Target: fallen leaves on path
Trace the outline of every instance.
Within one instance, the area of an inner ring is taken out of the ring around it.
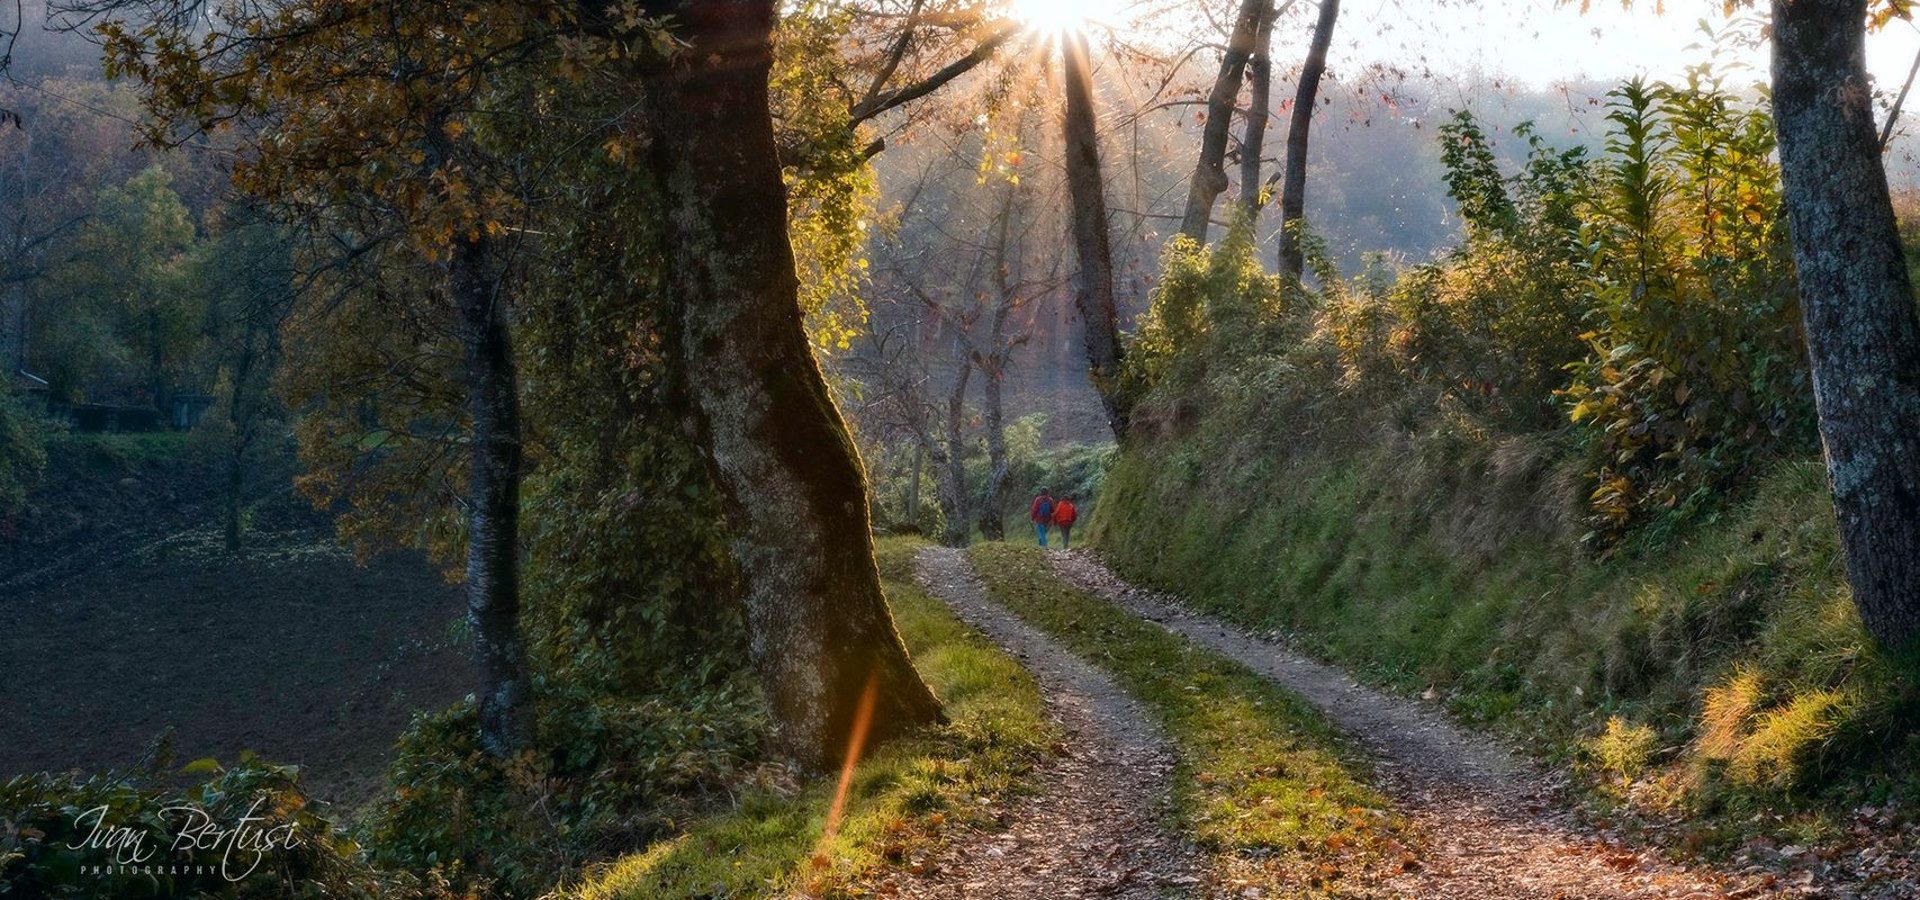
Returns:
[[[879,893],[908,898],[1034,898],[1040,900],[1099,898],[1138,900],[1184,894],[1200,882],[1194,850],[1165,827],[1174,755],[1138,704],[1109,677],[987,599],[962,551],[927,547],[916,561],[921,583],[973,627],[1016,656],[1041,685],[1049,713],[1065,736],[1039,772],[1040,793],[997,813],[1004,830],[957,835],[939,857],[912,861],[906,875],[881,883]]]
[[[1763,874],[1684,865],[1581,826],[1563,797],[1564,785],[1488,739],[1455,726],[1439,710],[1415,700],[1388,696],[1356,683],[1345,673],[1186,608],[1174,599],[1127,584],[1086,551],[1049,554],[1056,573],[1069,582],[1246,665],[1309,701],[1374,752],[1379,782],[1411,818],[1423,845],[1413,850],[1399,872],[1374,885],[1354,885],[1361,892],[1383,896],[1470,900],[1701,900],[1737,897],[1840,896],[1913,897],[1896,885],[1881,893],[1825,893],[1811,883],[1794,884]]]

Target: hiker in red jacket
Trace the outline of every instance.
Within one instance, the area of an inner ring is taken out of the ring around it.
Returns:
[[[1070,549],[1070,532],[1077,518],[1077,510],[1069,497],[1063,494],[1054,505],[1053,514],[1053,522],[1060,532],[1060,545],[1063,550]]]
[[[1042,486],[1031,504],[1030,518],[1034,525],[1038,539],[1038,545],[1043,548],[1048,546],[1048,530],[1054,519],[1054,501],[1048,489]]]

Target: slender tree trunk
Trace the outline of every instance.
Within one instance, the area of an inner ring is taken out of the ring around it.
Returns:
[[[502,275],[493,240],[483,233],[468,240],[454,238],[445,266],[448,296],[455,311],[455,332],[464,352],[464,371],[470,421],[469,466],[466,504],[467,558],[464,581],[473,660],[479,681],[477,711],[482,749],[497,757],[506,757],[532,746],[533,732],[530,680],[519,625],[519,520],[523,454],[517,380],[506,301],[500,289]],[[442,111],[426,131],[433,166],[452,169],[459,155]]]
[[[1234,111],[1250,56],[1255,47],[1267,0],[1242,0],[1222,58],[1219,72],[1208,96],[1207,111],[1197,163],[1190,180],[1190,188],[1182,222],[1181,233],[1199,243],[1205,244],[1213,208],[1219,195],[1229,187],[1224,161]]]
[[[947,401],[944,441],[944,453],[940,492],[945,522],[943,541],[949,547],[965,547],[969,542],[972,524],[965,483],[965,438],[964,433],[965,399],[972,370],[971,362],[963,360],[954,378]]]
[[[1003,540],[1006,484],[1010,465],[1006,439],[1004,401],[1004,384],[1010,353],[1007,331],[1008,322],[1020,302],[1016,281],[1024,269],[1021,249],[1013,247],[1012,229],[1016,216],[1017,185],[1009,182],[1005,187],[989,233],[994,300],[985,353],[975,352],[975,362],[984,377],[983,401],[989,464],[988,482],[983,488],[979,521],[983,536],[989,540]],[[1024,120],[1017,133],[1024,134]]]
[[[235,437],[230,446],[226,467],[224,545],[227,553],[237,553],[241,550],[243,541],[242,524],[243,515],[244,461],[246,442]]]
[[[1281,201],[1282,226],[1279,243],[1278,266],[1282,275],[1297,280],[1303,276],[1304,260],[1299,243],[1299,229],[1303,227],[1304,207],[1310,127],[1318,99],[1318,88],[1326,67],[1326,59],[1339,9],[1339,0],[1320,0],[1319,13],[1302,69],[1290,118]]]
[[[983,486],[981,506],[978,517],[983,536],[989,540],[1004,540],[1005,491],[1009,467],[1009,456],[1006,443],[1003,395],[1003,378],[1004,354],[997,354],[986,360],[983,372],[984,411],[989,465],[988,483]]]
[[[1241,147],[1241,186],[1240,203],[1243,214],[1252,217],[1261,207],[1261,175],[1265,136],[1271,113],[1271,38],[1278,9],[1276,2],[1262,3],[1261,20],[1256,33],[1254,50],[1248,61],[1249,103]]]
[[[1083,321],[1090,380],[1101,398],[1110,428],[1118,441],[1126,439],[1131,411],[1121,391],[1119,376],[1122,354],[1106,202],[1097,140],[1096,113],[1091,83],[1089,47],[1086,34],[1075,31],[1061,38],[1064,80],[1064,119],[1065,167],[1069,191],[1071,228],[1079,264],[1074,302]]]
[[[458,332],[463,345],[471,425],[469,486],[467,496],[468,554],[465,578],[474,661],[480,680],[478,708],[482,747],[496,756],[508,756],[532,744],[532,714],[525,652],[519,629],[518,578],[519,498],[523,459],[516,375],[504,298],[500,296],[491,239],[483,235],[476,240],[454,242],[448,264],[449,289],[458,314]]]
[[[648,13],[670,16],[687,47],[644,71],[651,160],[663,195],[668,288],[681,331],[676,340],[706,449],[728,501],[733,549],[743,577],[751,656],[773,711],[776,751],[812,769],[834,766],[847,755],[864,694],[874,697],[868,734],[876,743],[941,717],[939,705],[910,663],[882,593],[872,548],[865,476],[854,447],[804,335],[768,94],[773,0],[684,1],[648,3]]]
[[[917,530],[920,519],[920,502],[921,488],[920,484],[925,460],[925,451],[923,446],[916,441],[913,447],[913,451],[909,482],[906,498],[906,518]]]
[[[1864,64],[1865,0],[1776,0],[1774,7],[1773,105],[1819,423],[1849,583],[1864,625],[1886,647],[1909,650],[1920,644],[1920,330],[1874,127],[1870,88]]]
[[[238,553],[242,544],[242,515],[245,459],[253,439],[253,401],[249,390],[256,354],[253,346],[257,335],[256,325],[250,319],[242,337],[241,351],[235,363],[229,389],[227,416],[229,425],[225,501],[225,547],[228,553]]]

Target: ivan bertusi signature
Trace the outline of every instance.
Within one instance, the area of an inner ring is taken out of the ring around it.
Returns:
[[[192,806],[173,806],[162,809],[160,815],[174,825],[170,847],[166,848],[167,858],[159,859],[160,848],[152,830],[108,823],[109,808],[105,804],[83,812],[76,820],[76,832],[84,831],[87,835],[76,843],[68,843],[69,849],[99,851],[111,858],[111,863],[90,867],[94,874],[134,873],[186,868],[205,869],[214,867],[201,856],[214,851],[221,853],[217,872],[228,881],[239,881],[253,872],[270,852],[301,847],[297,821],[268,825],[273,820],[257,814],[265,797],[255,800],[245,816],[230,825],[219,822],[203,809]],[[184,853],[191,861],[178,861]]]

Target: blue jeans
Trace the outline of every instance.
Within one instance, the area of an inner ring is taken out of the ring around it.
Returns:
[[[1043,523],[1035,523],[1035,527],[1038,539],[1038,546],[1043,547],[1048,547],[1048,525]]]

